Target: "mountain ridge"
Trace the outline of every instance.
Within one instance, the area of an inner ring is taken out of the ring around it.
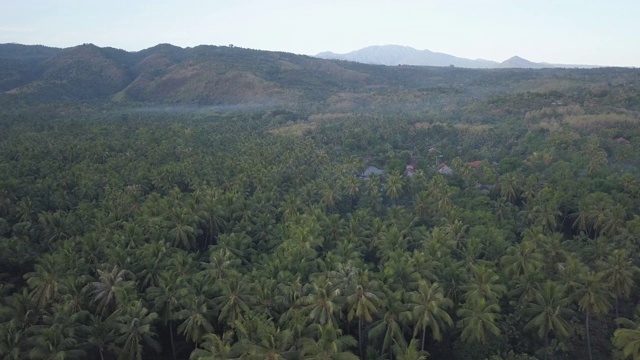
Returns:
[[[553,68],[594,68],[600,66],[592,65],[567,65],[533,62],[518,56],[514,56],[502,62],[482,59],[471,59],[459,57],[444,53],[436,52],[429,50],[419,50],[408,46],[391,44],[389,45],[376,45],[370,46],[342,54],[335,53],[328,51],[319,53],[315,55],[317,58],[344,60],[372,64],[392,66],[401,65],[426,66],[451,66],[478,69],[509,68],[528,68],[532,69]]]
[[[372,65],[349,61],[329,60],[283,52],[256,50],[239,47],[206,45],[184,48],[168,44],[161,44],[135,52],[86,44],[61,49],[27,45],[0,44],[0,107],[43,102],[105,102],[115,105],[135,104],[265,106],[280,106],[288,109],[303,108],[331,109],[340,112],[362,109],[385,111],[405,111],[432,105],[437,98],[447,102],[456,98],[462,101],[499,95],[511,91],[548,91],[584,82],[577,75],[590,73],[593,81],[604,81],[611,72],[635,70],[615,69],[547,69],[543,71],[528,69],[468,69],[463,67],[393,66]],[[558,77],[571,75],[564,82],[558,82]],[[512,58],[514,64],[526,60],[519,58]]]

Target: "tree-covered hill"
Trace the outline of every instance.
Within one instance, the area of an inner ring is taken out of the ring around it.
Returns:
[[[371,107],[388,108],[388,104],[380,104],[380,98],[388,99],[397,104],[406,104],[410,110],[421,110],[437,104],[472,100],[514,92],[531,91],[543,92],[568,90],[586,86],[611,86],[623,84],[637,92],[639,71],[632,69],[550,69],[542,70],[520,69],[479,70],[450,68],[405,66],[392,67],[367,65],[351,62],[325,60],[287,53],[263,51],[223,46],[200,46],[184,49],[167,44],[163,44],[137,52],[128,52],[111,48],[100,48],[89,44],[63,49],[2,43],[0,47],[0,96],[29,101],[112,101],[116,103],[193,104],[203,105],[258,104],[275,104],[299,109],[312,106],[335,107],[339,110],[359,110]]]

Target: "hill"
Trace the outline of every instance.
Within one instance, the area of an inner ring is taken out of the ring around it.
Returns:
[[[12,106],[19,103],[57,101],[159,104],[282,106],[289,108],[322,109],[342,112],[360,110],[383,112],[410,111],[449,106],[458,102],[467,103],[474,100],[521,91],[558,91],[573,87],[608,83],[612,73],[633,73],[634,69],[547,69],[543,71],[517,68],[523,65],[534,66],[523,59],[513,58],[502,64],[507,69],[472,69],[459,67],[397,66],[393,67],[311,57],[282,52],[263,51],[234,47],[204,45],[191,48],[182,48],[164,43],[136,53],[88,44],[62,49],[12,44],[0,44],[0,102]],[[448,55],[431,53],[443,63],[453,62]],[[402,48],[408,55],[414,52],[409,48]]]

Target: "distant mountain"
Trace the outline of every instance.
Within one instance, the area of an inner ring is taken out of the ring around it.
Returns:
[[[497,66],[500,68],[529,68],[536,69],[547,68],[551,68],[556,67],[555,65],[543,63],[536,63],[525,59],[518,56],[514,56],[504,61]]]
[[[543,68],[566,67],[575,67],[590,68],[596,66],[574,65],[557,65],[545,63],[537,63],[515,56],[501,63],[499,62],[481,59],[467,59],[443,53],[433,52],[429,50],[418,50],[408,46],[392,45],[386,45],[382,46],[371,46],[344,54],[338,54],[330,52],[323,52],[316,55],[316,57],[326,59],[334,59],[352,61],[370,64],[387,65],[393,66],[398,65],[435,66],[451,66],[467,68],[531,68],[536,69]]]
[[[353,61],[371,64],[386,65],[407,65],[430,66],[452,66],[470,68],[494,68],[498,67],[499,63],[481,59],[472,60],[458,57],[443,53],[434,52],[427,50],[418,50],[408,46],[392,45],[385,45],[383,46],[371,46],[345,54],[337,54],[330,52],[324,52],[316,55],[316,57],[327,59],[335,59]]]

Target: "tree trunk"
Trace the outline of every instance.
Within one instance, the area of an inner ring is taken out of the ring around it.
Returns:
[[[423,351],[424,353],[425,345],[426,329],[426,325],[424,328],[423,326],[421,346],[421,351]]]
[[[545,360],[548,360],[549,350],[549,342],[548,331],[545,337]]]
[[[588,309],[585,313],[586,319],[586,327],[587,343],[588,347],[589,359],[592,360],[591,346],[590,342],[589,325],[589,313]]]
[[[619,317],[619,296],[616,295],[615,299],[615,303],[616,319],[620,318]]]
[[[359,343],[358,341],[359,355],[361,360],[364,360],[363,346],[362,331],[362,325],[363,319],[362,321],[362,316],[360,316],[358,321],[358,325]]]
[[[103,351],[102,347],[99,347],[99,351],[101,359],[102,360],[104,360]]]
[[[176,357],[174,343],[173,333],[171,321],[169,321],[170,338],[171,346],[172,350],[173,360],[176,360]]]

